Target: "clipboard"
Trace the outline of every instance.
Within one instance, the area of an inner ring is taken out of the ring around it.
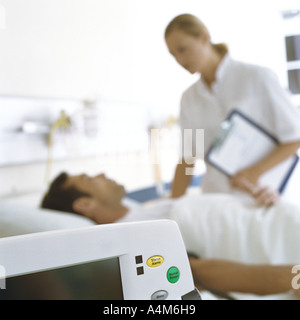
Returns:
[[[241,112],[237,110],[233,110],[228,117],[222,124],[212,145],[209,149],[205,157],[206,161],[210,164],[229,177],[231,177],[240,170],[254,164],[266,156],[278,146],[279,142],[276,138],[256,123]],[[299,160],[298,155],[294,155],[287,159],[262,175],[259,181],[263,185],[272,187],[282,193]]]

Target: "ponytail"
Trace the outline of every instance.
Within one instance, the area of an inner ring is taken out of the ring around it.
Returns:
[[[216,44],[212,44],[212,46],[216,52],[220,54],[221,56],[225,56],[229,51],[228,46],[224,43],[220,43]]]

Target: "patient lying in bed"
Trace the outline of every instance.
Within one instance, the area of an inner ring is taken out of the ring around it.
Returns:
[[[191,259],[191,264],[194,269],[195,276],[205,280],[210,285],[219,289],[229,291],[235,290],[260,294],[280,292],[291,289],[291,267],[300,261],[300,207],[283,203],[269,208],[265,208],[244,202],[240,199],[230,195],[214,194],[207,195],[187,196],[177,199],[165,199],[152,206],[135,208],[130,208],[122,202],[125,195],[125,190],[123,186],[107,178],[103,174],[93,177],[85,175],[70,176],[64,172],[54,180],[42,202],[43,208],[72,212],[85,216],[100,224],[105,223],[115,223],[140,220],[171,219],[176,221],[182,234],[187,250],[196,255],[209,260]],[[270,264],[281,264],[286,266],[247,266],[243,263]],[[207,270],[215,270],[220,275],[212,277]],[[223,259],[232,261],[218,261],[214,259]],[[249,268],[245,279],[245,268]],[[216,269],[211,266],[206,268],[210,262]],[[234,278],[229,277],[234,274]]]

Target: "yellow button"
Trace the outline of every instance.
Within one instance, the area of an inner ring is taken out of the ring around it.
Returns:
[[[149,267],[156,267],[160,266],[163,262],[164,260],[162,256],[160,256],[156,255],[158,256],[153,256],[148,259],[147,262],[146,262]]]

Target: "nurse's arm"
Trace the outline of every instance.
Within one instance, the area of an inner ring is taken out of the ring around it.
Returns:
[[[172,185],[171,197],[174,198],[178,198],[185,194],[186,191],[191,181],[192,175],[190,171],[192,171],[194,167],[194,164],[189,164],[184,161],[184,159],[182,159],[181,163],[178,164],[175,171],[175,174]]]
[[[258,187],[258,181],[261,175],[262,175],[266,172],[296,153],[300,146],[300,141],[295,141],[297,142],[281,144],[273,151],[261,160],[254,165],[250,167],[244,169],[240,171],[231,179],[231,183],[233,187],[241,189],[254,195],[253,193],[253,189],[249,188],[248,189],[248,185]]]
[[[263,159],[253,166],[253,168],[254,174],[256,170],[256,172],[255,176],[256,182],[262,174],[266,172],[293,155],[297,153],[297,152],[300,147],[300,141],[299,141],[291,143],[281,144],[272,152]]]

